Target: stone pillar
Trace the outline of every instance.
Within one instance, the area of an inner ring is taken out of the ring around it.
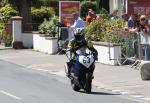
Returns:
[[[118,0],[118,16],[121,17],[122,17],[123,11],[123,0]]]
[[[13,36],[12,45],[14,49],[19,49],[23,48],[22,37],[22,20],[23,18],[19,16],[16,16],[11,18],[12,22],[12,34]]]

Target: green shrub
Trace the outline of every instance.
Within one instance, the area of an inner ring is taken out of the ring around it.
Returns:
[[[109,14],[107,10],[103,8],[99,10],[99,15],[104,19],[109,19]]]
[[[57,16],[59,15],[59,0],[37,0],[39,1],[35,0],[32,0],[31,2],[33,7],[40,8],[41,6],[42,4],[42,6],[51,7],[53,8]]]
[[[81,17],[84,18],[85,18],[87,14],[89,9],[91,9],[95,11],[96,13],[97,7],[97,6],[96,2],[87,1],[83,1],[82,3],[81,1]]]
[[[41,23],[45,20],[43,19],[47,19],[47,20],[53,16],[54,14],[55,16],[55,12],[53,8],[51,7],[44,7],[36,8],[32,7],[31,10],[32,18],[33,22],[37,23]]]
[[[105,25],[104,25],[106,21],[102,19],[98,20],[93,20],[85,29],[85,33],[88,39],[92,41],[103,41],[103,38],[105,34]]]
[[[10,4],[5,5],[4,7],[0,8],[0,22],[6,23],[12,16],[15,16],[19,13],[15,10],[14,10]]]
[[[131,48],[128,50],[128,54],[129,52],[132,56],[133,48],[132,46],[133,42],[133,36],[130,35],[128,38],[128,42],[129,43],[125,44],[125,35],[124,33],[126,32],[123,32],[123,28],[125,24],[123,21],[123,20],[118,19],[114,20],[106,19],[101,19],[99,20],[95,20],[90,23],[85,29],[85,33],[88,39],[92,41],[108,42],[111,43],[117,43],[121,45],[121,48],[122,54],[125,54],[126,50],[126,48]]]
[[[117,20],[103,19],[99,19],[101,20],[94,20],[86,27],[85,32],[85,33],[90,40],[95,41],[101,41],[113,43],[119,43],[123,40],[121,39],[124,39],[124,35],[122,31],[120,30],[123,30],[124,25],[125,25],[123,21],[119,19]]]
[[[106,24],[105,22],[106,26],[107,24],[105,33],[104,37],[104,41],[112,43],[121,43],[124,39],[124,32],[122,32],[125,24],[123,20],[119,19],[115,19],[117,20],[106,20]]]
[[[0,40],[1,38],[4,42],[6,47],[11,46],[12,40],[12,36],[8,34],[6,34],[5,25],[4,23],[0,23]]]
[[[11,46],[12,42],[12,36],[8,34],[5,34],[4,37],[4,42],[6,47],[7,47]]]
[[[5,33],[5,24],[4,23],[0,23],[0,38],[3,38],[3,36]]]
[[[45,34],[51,37],[55,37],[58,31],[56,24],[59,20],[57,16],[52,16],[54,17],[50,18],[50,20],[46,20],[45,18],[44,22],[39,26],[39,33]]]

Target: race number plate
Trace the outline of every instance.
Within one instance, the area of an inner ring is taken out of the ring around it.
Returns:
[[[88,55],[90,56],[79,56],[79,62],[87,68],[89,68],[94,61],[94,59],[92,55]]]

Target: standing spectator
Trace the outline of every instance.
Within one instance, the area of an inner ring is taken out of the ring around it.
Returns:
[[[85,26],[85,21],[84,23],[83,19],[80,18],[78,13],[73,13],[73,18],[74,22],[72,26],[70,27],[75,28],[84,28]]]
[[[130,29],[138,27],[137,26],[138,15],[136,14],[131,14],[130,18],[128,20],[128,28]]]
[[[146,15],[141,15],[140,17],[139,24],[136,28],[129,30],[132,32],[139,32],[141,37],[141,44],[144,45],[145,49],[144,50],[145,56],[145,60],[150,60],[150,25],[148,21],[148,19]]]
[[[102,18],[98,15],[97,15],[95,11],[92,11],[92,13],[93,19],[98,20]]]
[[[88,14],[86,17],[86,23],[87,25],[91,23],[94,17],[93,14],[93,10],[91,9],[89,9]]]
[[[143,15],[141,15],[140,20],[139,31],[141,34],[141,43],[144,44],[145,49],[144,53],[145,51],[145,60],[150,60],[150,39],[149,41],[150,37],[150,24],[149,24],[147,16]]]
[[[135,30],[133,29],[136,29],[138,25],[138,15],[136,14],[131,14],[130,18],[128,19],[128,23],[127,23],[129,31],[134,34],[134,42],[133,40],[134,52],[135,58],[139,58],[138,47],[138,43],[137,36],[136,32],[131,32]]]

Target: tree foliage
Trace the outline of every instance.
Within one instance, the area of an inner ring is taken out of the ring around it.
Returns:
[[[55,16],[55,12],[53,8],[49,7],[45,7],[41,6],[43,7],[37,8],[32,7],[31,10],[32,18],[33,22],[37,23],[41,23],[45,20],[43,19],[48,19],[52,17],[54,14]]]
[[[96,13],[97,9],[97,6],[96,2],[84,1],[81,3],[81,17],[86,17],[87,14],[89,9],[91,9],[95,11]]]
[[[10,4],[8,4],[6,5],[0,9],[0,22],[6,23],[12,16],[15,16],[19,13],[15,10],[14,10]]]

